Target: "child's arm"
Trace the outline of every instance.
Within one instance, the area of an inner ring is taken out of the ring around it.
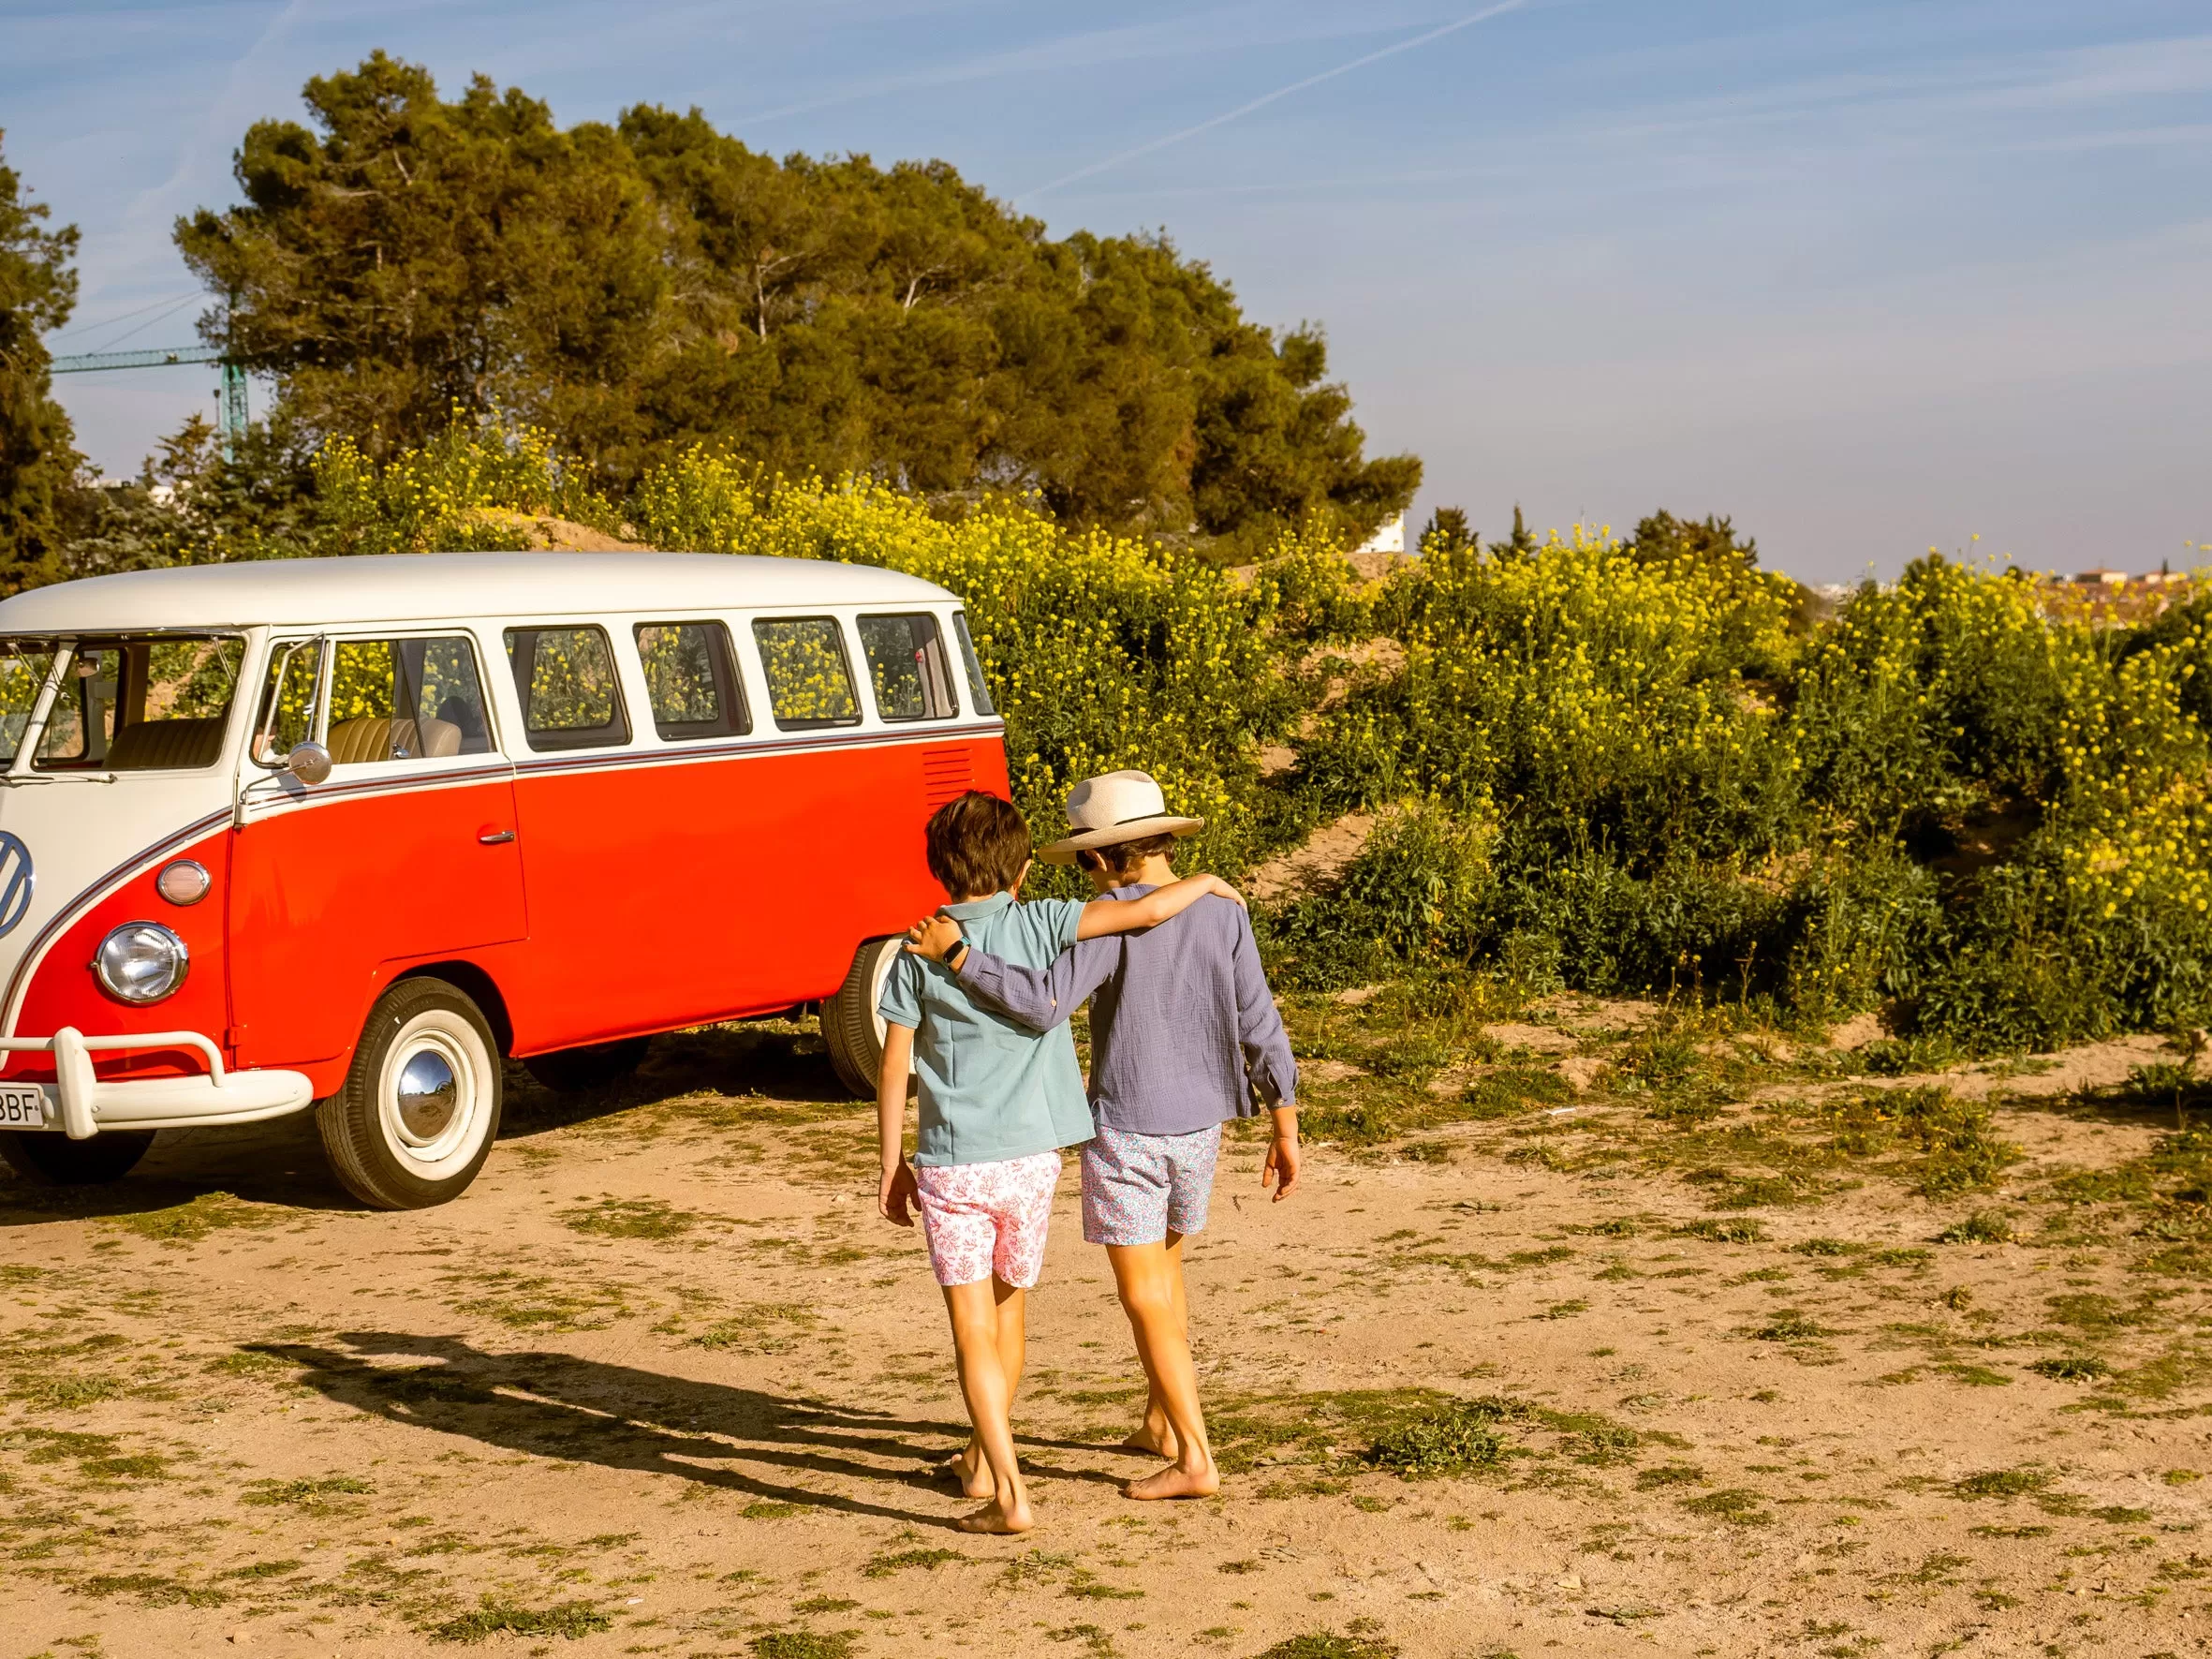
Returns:
[[[1271,1112],[1273,1135],[1261,1170],[1261,1187],[1275,1186],[1274,1198],[1277,1203],[1290,1195],[1298,1181],[1301,1163],[1296,1100],[1296,1062],[1248,927],[1240,926],[1232,947],[1232,966],[1238,1011],[1239,1039],[1252,1088]]]
[[[887,1022],[878,1087],[878,1131],[880,1173],[878,1192],[878,1212],[896,1224],[907,1227],[915,1224],[909,1210],[917,1196],[914,1176],[904,1156],[904,1134],[908,1077],[910,1074],[914,1029]]]
[[[1237,890],[1217,876],[1202,873],[1157,887],[1150,894],[1129,900],[1099,898],[1084,905],[1077,938],[1081,940],[1145,929],[1174,917],[1202,896],[1213,894],[1231,899],[1241,907],[1246,903]]]

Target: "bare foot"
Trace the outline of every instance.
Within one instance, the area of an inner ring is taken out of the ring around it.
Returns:
[[[1121,1449],[1155,1455],[1172,1460],[1176,1459],[1179,1448],[1172,1429],[1156,1429],[1149,1423],[1142,1424],[1119,1444]]]
[[[972,1443],[963,1451],[945,1460],[938,1468],[937,1474],[956,1481],[964,1496],[980,1499],[992,1497],[995,1489],[991,1476],[978,1448]]]
[[[995,1501],[956,1520],[955,1526],[964,1533],[992,1534],[1018,1534],[1031,1530],[1034,1523],[1025,1498],[1019,1498],[1009,1506]]]
[[[1180,1463],[1172,1464],[1149,1476],[1128,1483],[1122,1488],[1126,1497],[1141,1501],[1166,1500],[1211,1496],[1218,1490],[1220,1483],[1217,1469],[1210,1462],[1198,1470],[1186,1470]]]

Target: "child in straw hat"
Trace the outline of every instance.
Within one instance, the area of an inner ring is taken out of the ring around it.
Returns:
[[[1189,1345],[1182,1242],[1204,1227],[1224,1121],[1271,1109],[1275,1133],[1261,1176],[1278,1202],[1293,1191],[1299,1171],[1294,1061],[1242,906],[1202,897],[1177,920],[1145,932],[1084,940],[1041,969],[1014,962],[965,935],[958,918],[942,913],[912,929],[910,950],[945,962],[975,1000],[1040,1031],[1052,1029],[1095,995],[1090,1099],[1096,1134],[1081,1150],[1084,1237],[1106,1247],[1150,1387],[1144,1421],[1125,1444],[1168,1458],[1167,1467],[1124,1487],[1130,1498],[1203,1497],[1218,1489],[1219,1478],[1205,1430]],[[1081,864],[1101,896],[1137,900],[1177,880],[1169,860],[1175,839],[1202,827],[1202,820],[1168,814],[1158,783],[1143,772],[1123,771],[1084,780],[1066,802],[1071,835],[1039,851],[1047,861]]]
[[[1013,1447],[1010,1414],[1024,1365],[1025,1293],[1040,1278],[1062,1147],[1085,1141],[1093,1133],[1072,1043],[1065,1030],[1039,1032],[976,1003],[942,966],[905,954],[893,964],[880,1000],[886,1029],[878,1094],[879,1211],[896,1224],[911,1226],[916,1207],[952,1326],[958,1377],[974,1432],[950,1468],[968,1496],[990,1501],[956,1523],[966,1532],[1020,1533],[1033,1520]],[[1129,902],[1015,901],[1031,862],[1031,835],[1018,811],[1003,799],[972,791],[941,807],[925,825],[925,862],[948,895],[947,915],[1010,961],[1044,963],[1076,941],[1163,921],[1204,895],[1235,895],[1217,878],[1200,876]],[[920,1132],[912,1166],[903,1156],[907,1080],[920,1076]]]

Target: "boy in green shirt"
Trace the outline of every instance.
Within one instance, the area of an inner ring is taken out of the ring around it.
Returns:
[[[957,1523],[966,1532],[1019,1533],[1034,1523],[1011,1442],[1010,1407],[1025,1359],[1025,1292],[1039,1279],[1062,1147],[1086,1142],[1094,1133],[1084,1085],[1067,1027],[1039,1033],[975,1002],[943,964],[907,953],[892,966],[878,1004],[887,1027],[878,1093],[879,1212],[898,1225],[911,1226],[917,1207],[952,1326],[959,1380],[975,1432],[953,1466],[966,1493],[991,1502]],[[1207,893],[1238,896],[1217,877],[1192,876],[1132,900],[1014,902],[1032,859],[1030,832],[1010,803],[973,791],[936,811],[925,828],[926,861],[951,901],[945,911],[981,948],[1025,966],[1046,967],[1079,940],[1141,929],[1169,919]],[[913,1167],[902,1156],[908,1076],[920,1073],[920,1132]]]

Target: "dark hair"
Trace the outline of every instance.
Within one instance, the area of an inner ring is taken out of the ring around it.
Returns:
[[[1177,838],[1172,835],[1162,833],[1084,851],[1077,856],[1088,868],[1091,861],[1125,881],[1133,877],[1149,857],[1171,853]]]
[[[943,805],[930,817],[925,827],[925,854],[928,869],[953,900],[978,897],[1010,888],[1032,855],[1033,843],[1026,822],[1009,801],[983,792],[970,791]]]

